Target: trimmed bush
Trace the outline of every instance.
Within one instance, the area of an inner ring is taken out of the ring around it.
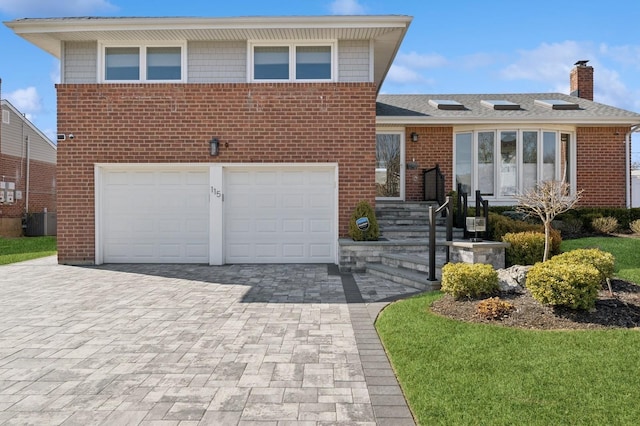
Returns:
[[[368,202],[364,201],[360,201],[357,205],[350,220],[349,227],[349,236],[355,241],[377,241],[380,233],[379,228],[374,210]],[[356,224],[356,220],[362,217],[367,217],[369,220],[369,229],[365,231],[360,230]]]
[[[635,234],[640,234],[640,219],[638,219],[631,222],[630,221],[629,227],[630,225],[630,230]]]
[[[609,234],[615,232],[619,228],[619,224],[617,219],[608,215],[607,217],[602,217],[594,218],[591,223],[591,227],[597,232],[604,234]]]
[[[592,249],[577,249],[560,254],[551,259],[551,262],[564,263],[570,263],[587,264],[596,268],[600,275],[600,283],[604,284],[607,278],[612,278],[614,273],[615,263],[615,259],[612,254],[593,247]]]
[[[573,309],[587,310],[593,308],[600,288],[600,273],[592,264],[552,261],[536,263],[527,274],[526,285],[535,299],[541,303],[556,306],[564,306]]]
[[[503,236],[502,241],[510,244],[505,251],[505,256],[506,266],[519,265],[532,265],[543,260],[544,252],[545,238],[544,233],[530,231],[525,232],[508,233]]]
[[[442,271],[441,290],[453,296],[456,299],[465,298],[476,298],[483,295],[488,295],[497,292],[499,288],[498,283],[498,275],[491,265],[485,264],[449,263],[443,266]]]
[[[541,232],[544,236],[544,226],[541,224],[533,224],[521,221],[511,219],[505,216],[489,212],[489,225],[490,235],[487,236],[487,239],[495,241],[503,241],[503,237],[508,233],[533,232]],[[561,234],[558,230],[552,229],[550,234],[551,238],[551,256],[561,253],[560,247],[562,240]],[[540,256],[540,261],[543,259]]]

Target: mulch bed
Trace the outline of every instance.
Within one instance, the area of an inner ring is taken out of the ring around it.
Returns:
[[[594,309],[586,311],[543,305],[536,301],[527,290],[522,294],[505,294],[493,295],[514,305],[515,309],[506,316],[496,320],[484,318],[477,314],[477,306],[480,300],[472,299],[454,300],[452,296],[447,295],[433,303],[431,308],[433,312],[443,316],[463,321],[478,323],[499,324],[506,326],[527,329],[557,330],[598,329],[623,328],[640,328],[640,286],[622,280],[614,279],[611,282],[613,293],[610,293],[608,287],[601,290]]]

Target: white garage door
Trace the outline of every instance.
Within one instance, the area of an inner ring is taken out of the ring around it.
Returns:
[[[107,170],[102,173],[102,237],[104,262],[111,263],[209,263],[209,177],[208,168],[199,170],[129,170],[123,171]]]
[[[256,169],[226,169],[224,174],[225,186],[225,262],[230,263],[334,263],[337,237],[336,222],[335,167],[317,167],[302,168],[270,166]]]

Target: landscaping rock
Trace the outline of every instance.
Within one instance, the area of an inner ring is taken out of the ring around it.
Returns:
[[[500,291],[508,293],[523,293],[524,291],[526,276],[532,265],[515,265],[508,268],[497,270],[499,282]]]

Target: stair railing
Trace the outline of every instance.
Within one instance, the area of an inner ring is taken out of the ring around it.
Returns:
[[[483,237],[486,239],[489,231],[489,205],[488,200],[484,200],[481,195],[480,190],[476,190],[475,195],[475,217],[484,217],[485,221],[485,229]]]
[[[436,209],[432,206],[429,206],[429,264],[428,281],[436,281],[435,273],[436,269],[436,215],[441,212],[446,213],[446,241],[452,241],[453,233],[453,215],[451,199],[449,196],[445,196],[445,202]],[[446,252],[446,259],[445,263],[449,263],[450,247],[447,245]]]

